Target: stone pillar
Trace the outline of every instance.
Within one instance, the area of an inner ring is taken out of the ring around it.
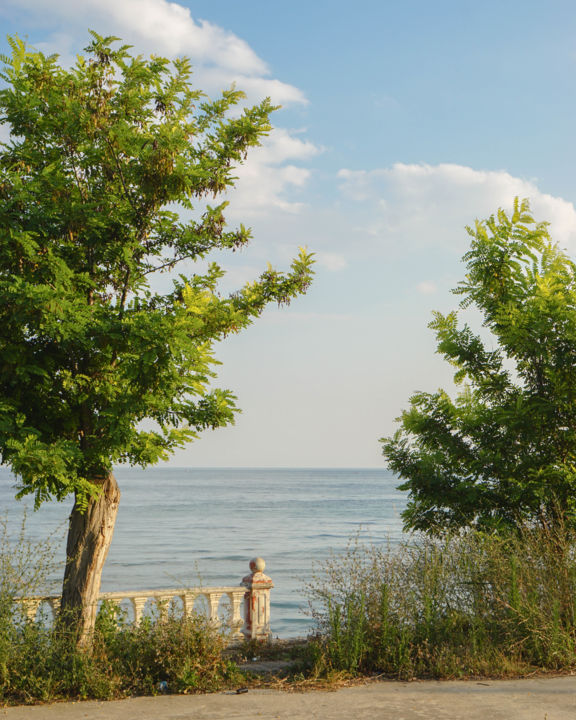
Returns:
[[[270,577],[264,575],[265,562],[261,557],[251,559],[249,565],[251,573],[242,579],[242,583],[247,589],[244,598],[244,609],[245,623],[242,631],[246,640],[268,641],[271,635],[270,626],[270,589],[274,586]]]
[[[245,639],[242,630],[244,626],[244,620],[242,616],[242,607],[244,600],[244,592],[241,590],[227,593],[230,600],[230,607],[229,626],[231,631],[230,642],[241,642]]]
[[[217,628],[220,627],[221,623],[218,613],[219,604],[221,599],[222,593],[218,592],[208,592],[204,594],[207,598],[209,607],[209,619],[212,625]]]
[[[145,596],[135,596],[130,598],[133,610],[134,620],[134,624],[136,625],[140,623],[142,618],[143,612],[147,599]]]
[[[20,601],[22,608],[28,619],[33,622],[35,621],[37,612],[41,604],[42,600],[35,598],[21,598]]]

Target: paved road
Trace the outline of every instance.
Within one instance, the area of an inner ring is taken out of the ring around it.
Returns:
[[[269,690],[252,690],[245,694],[223,693],[208,695],[147,697],[109,702],[86,702],[0,709],[0,720],[255,720],[419,720],[576,720],[576,677],[568,677],[491,681],[428,681],[407,683],[382,681],[333,691],[314,691],[303,693],[291,693]]]

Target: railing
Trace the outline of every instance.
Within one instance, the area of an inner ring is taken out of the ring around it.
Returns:
[[[268,640],[270,636],[270,590],[274,585],[270,578],[264,574],[265,562],[262,558],[254,558],[249,563],[250,573],[242,579],[241,585],[235,586],[216,587],[109,592],[100,593],[98,603],[106,601],[119,605],[123,602],[128,602],[132,610],[132,621],[136,623],[140,622],[144,614],[146,604],[150,602],[160,617],[165,616],[176,600],[181,601],[183,615],[189,615],[195,612],[195,604],[198,598],[204,598],[208,608],[208,617],[213,626],[218,628],[222,627],[228,630],[231,644],[245,639]],[[33,596],[19,599],[25,613],[30,620],[35,620],[42,605],[49,605],[55,618],[60,608],[60,596]],[[229,604],[227,617],[223,622],[219,614],[220,602],[223,597],[227,597]]]

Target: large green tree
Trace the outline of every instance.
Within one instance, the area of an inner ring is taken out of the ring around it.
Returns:
[[[389,465],[404,481],[400,488],[411,493],[404,519],[407,527],[433,532],[472,526],[502,528],[528,522],[574,527],[576,522],[576,266],[572,259],[550,240],[546,224],[533,221],[527,201],[516,201],[510,216],[502,211],[467,230],[472,237],[470,250],[464,257],[468,272],[454,292],[462,296],[461,309],[475,309],[483,321],[484,330],[477,334],[466,324],[460,325],[455,311],[445,315],[436,312],[430,327],[436,332],[439,353],[456,368],[455,381],[464,385],[454,400],[445,391],[416,393],[400,419],[400,428],[394,436],[381,441]]]
[[[268,267],[256,281],[225,297],[217,291],[223,272],[216,262],[176,277],[167,292],[158,292],[157,274],[175,269],[182,260],[197,261],[218,250],[237,250],[250,240],[248,229],[227,227],[221,195],[234,184],[234,169],[270,129],[269,114],[273,109],[268,100],[242,111],[235,109],[243,95],[232,88],[212,102],[192,85],[190,61],[135,57],[115,39],[92,34],[92,42],[72,68],[60,67],[57,57],[35,52],[17,38],[11,38],[12,55],[5,58],[0,95],[0,122],[8,127],[11,139],[0,147],[0,460],[11,468],[19,481],[19,496],[34,493],[36,504],[74,494],[75,502],[70,518],[61,614],[86,639],[93,625],[102,567],[110,544],[120,493],[111,468],[120,462],[145,467],[166,458],[205,429],[229,424],[237,411],[232,393],[213,387],[213,342],[247,326],[271,301],[285,303],[308,288],[312,258],[303,251],[285,275]],[[219,201],[212,207],[205,202],[212,197]]]

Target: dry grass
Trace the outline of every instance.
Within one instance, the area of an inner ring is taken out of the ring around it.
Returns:
[[[321,676],[340,670],[352,675],[376,673],[404,679],[427,677],[439,678],[524,676],[534,672],[567,672],[576,668],[576,548],[573,538],[562,528],[527,528],[506,537],[469,532],[436,540],[421,537],[396,547],[365,546],[353,541],[345,555],[335,556],[321,567],[306,589],[321,638],[313,646],[315,672]]]

